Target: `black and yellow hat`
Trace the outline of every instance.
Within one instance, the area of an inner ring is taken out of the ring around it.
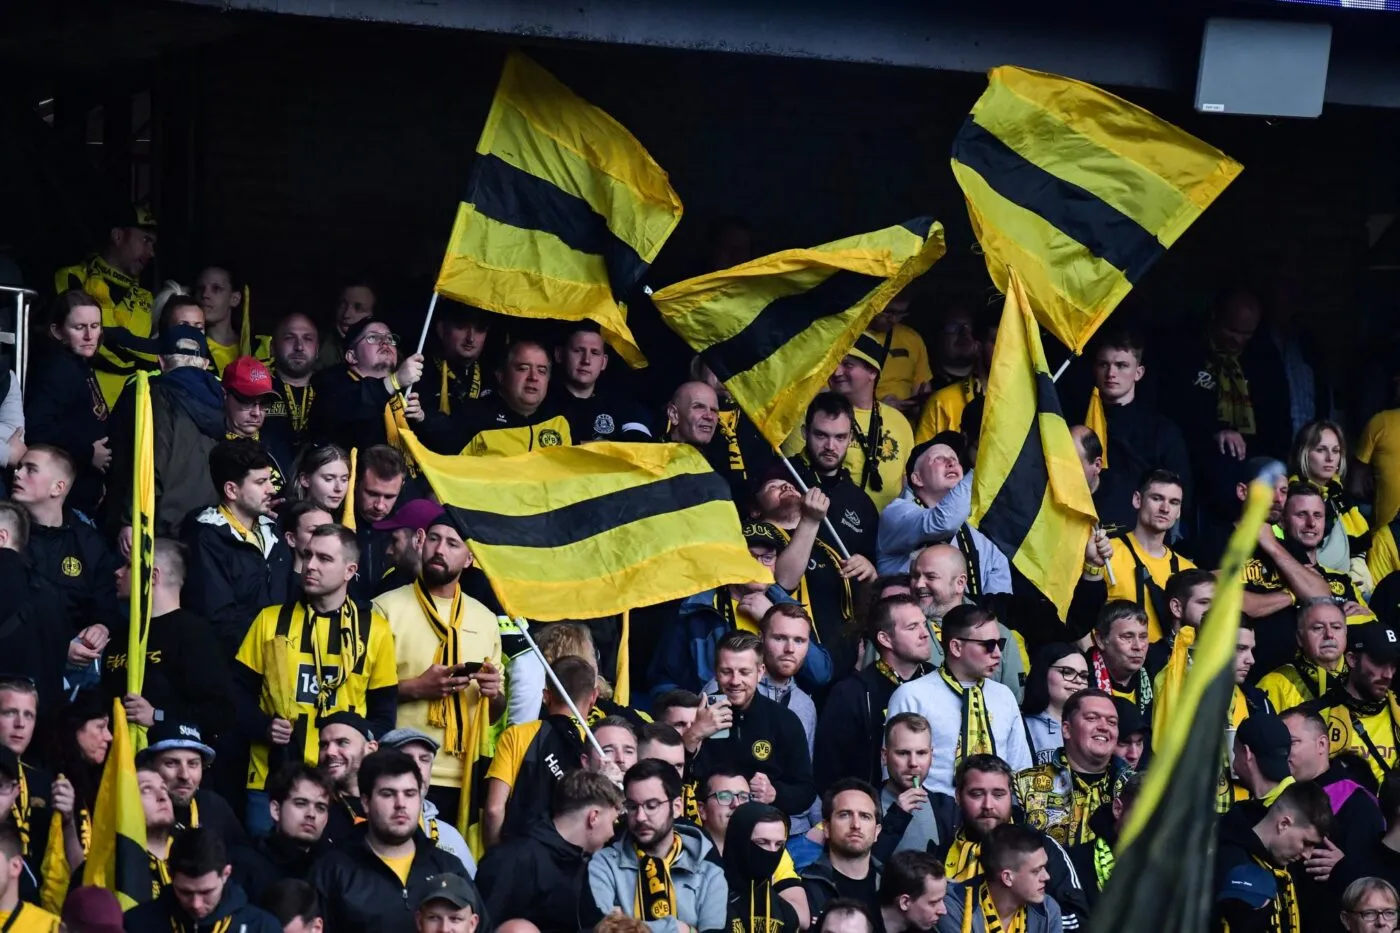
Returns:
[[[885,344],[882,338],[867,331],[859,336],[847,355],[852,356],[863,361],[878,371],[882,370],[887,354]]]
[[[749,521],[742,524],[742,533],[747,545],[754,547],[766,547],[781,550],[787,544],[787,539],[777,527],[767,521]]]

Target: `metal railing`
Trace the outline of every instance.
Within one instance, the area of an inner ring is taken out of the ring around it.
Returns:
[[[8,345],[12,347],[14,371],[23,392],[27,377],[30,337],[30,312],[31,306],[38,293],[33,290],[16,287],[0,285],[0,309],[7,303],[14,308],[14,330],[8,330],[0,323],[0,345]]]

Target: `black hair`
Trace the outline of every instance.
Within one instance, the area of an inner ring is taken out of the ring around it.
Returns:
[[[195,827],[177,834],[170,848],[167,864],[171,875],[181,875],[187,878],[198,878],[213,872],[222,872],[229,864],[227,849],[221,835],[214,829],[207,827]]]
[[[383,748],[366,755],[362,761],[358,775],[358,783],[362,796],[368,798],[374,794],[377,782],[383,778],[410,776],[414,779],[415,786],[422,781],[418,764],[410,756],[398,749]]]
[[[1049,669],[1067,656],[1076,655],[1083,657],[1083,653],[1075,646],[1067,643],[1055,642],[1041,646],[1036,652],[1024,688],[1024,693],[1021,708],[1024,715],[1034,715],[1047,711],[1050,701],[1048,682]]]
[[[923,895],[928,879],[939,880],[946,877],[943,861],[926,852],[915,850],[903,850],[896,853],[884,863],[879,885],[878,902],[881,907],[894,906],[901,896],[917,898]]]
[[[299,918],[306,927],[323,916],[323,910],[320,898],[315,888],[303,879],[283,878],[268,886],[259,902],[259,906],[275,917],[279,925],[284,928]]]
[[[286,765],[269,775],[265,787],[269,801],[282,804],[289,798],[298,784],[307,783],[314,785],[326,793],[328,799],[335,798],[335,787],[333,781],[322,771],[318,768],[307,765],[303,762],[294,762]]]
[[[672,801],[682,795],[681,779],[674,766],[656,759],[642,759],[628,769],[623,776],[624,788],[651,779],[659,779],[662,783],[667,799]]]
[[[271,468],[273,464],[262,444],[250,438],[238,438],[219,442],[213,447],[208,456],[211,477],[216,497],[221,502],[224,497],[224,486],[228,483],[241,484],[250,473],[256,470]]]
[[[839,794],[849,791],[858,791],[868,796],[873,801],[877,824],[880,820],[881,813],[879,792],[869,783],[857,778],[844,778],[831,783],[822,797],[822,814],[823,820],[829,822],[832,816],[834,801]]]
[[[829,418],[834,418],[844,415],[849,419],[852,426],[856,424],[853,406],[845,396],[832,391],[822,391],[816,395],[808,406],[805,415],[804,426],[810,430],[815,414],[819,413]]]

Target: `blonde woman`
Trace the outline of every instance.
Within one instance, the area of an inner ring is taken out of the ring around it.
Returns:
[[[1324,536],[1318,548],[1318,564],[1337,573],[1350,573],[1363,596],[1369,596],[1374,584],[1366,565],[1366,556],[1371,543],[1371,529],[1346,487],[1348,456],[1347,442],[1341,427],[1333,421],[1319,420],[1308,423],[1297,434],[1290,460],[1291,482],[1307,482],[1321,493],[1326,509]]]

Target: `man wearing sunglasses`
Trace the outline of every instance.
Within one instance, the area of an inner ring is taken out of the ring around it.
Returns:
[[[978,606],[964,605],[953,608],[943,619],[941,637],[946,660],[939,670],[897,688],[889,701],[887,720],[903,712],[921,713],[932,725],[933,752],[925,786],[930,793],[951,794],[954,769],[961,759],[972,754],[996,754],[1017,770],[1027,769],[1033,762],[1021,714],[1012,691],[992,679],[1008,642],[1000,636],[996,618]]]
[[[398,393],[419,381],[423,373],[423,358],[420,353],[401,358],[397,338],[384,322],[366,318],[351,325],[345,332],[343,363],[316,373],[311,380],[310,391],[313,395],[307,432],[310,439],[334,442],[347,450],[389,443],[386,431],[386,412]],[[403,416],[412,421],[422,421],[423,413],[416,393],[410,392],[404,403]]]

